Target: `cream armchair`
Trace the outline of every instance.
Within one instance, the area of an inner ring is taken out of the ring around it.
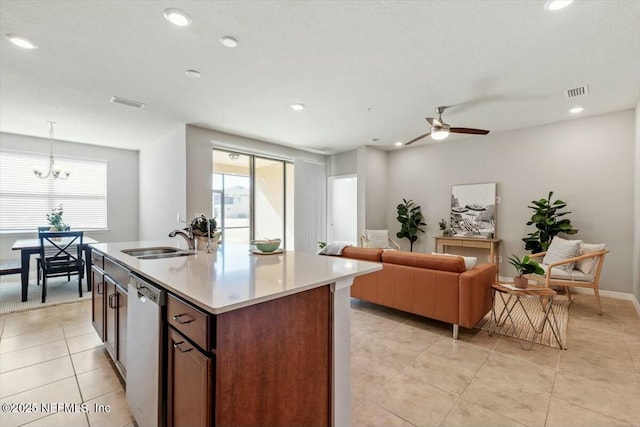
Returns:
[[[370,248],[391,249],[399,250],[400,248],[399,244],[395,241],[389,237],[388,230],[365,230],[365,232],[360,234],[360,247]]]
[[[571,287],[581,287],[593,289],[598,308],[598,314],[602,314],[599,292],[599,281],[604,259],[609,250],[603,249],[603,250],[587,253],[579,256],[566,259],[548,265],[539,264],[545,271],[544,275],[529,274],[525,276],[529,279],[534,280],[545,285],[545,287],[559,286],[566,287],[568,297],[571,301]],[[592,264],[588,273],[575,268],[569,271],[562,267],[565,265],[577,263],[584,260],[591,260]],[[532,259],[544,257],[546,251],[528,256]]]

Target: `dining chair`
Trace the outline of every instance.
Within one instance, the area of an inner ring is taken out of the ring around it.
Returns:
[[[82,273],[84,266],[84,262],[82,258],[83,231],[69,231],[55,232],[46,231],[38,233],[40,244],[40,259],[38,268],[42,278],[42,303],[46,302],[47,286],[47,278],[63,275],[72,274],[78,274],[78,286],[79,296],[82,297]]]
[[[36,259],[37,269],[37,286],[40,286],[41,274],[41,270],[40,266],[41,260],[38,256]],[[51,231],[51,226],[47,225],[48,226],[37,226],[38,232],[46,232]],[[67,273],[67,280],[70,281],[71,279],[71,273]],[[64,231],[70,231],[70,226],[67,226]],[[48,250],[54,250],[53,248],[47,249]]]

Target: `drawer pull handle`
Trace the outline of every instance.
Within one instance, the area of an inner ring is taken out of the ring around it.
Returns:
[[[193,348],[183,349],[180,345],[184,343],[184,341],[180,341],[173,344],[174,348],[178,349],[181,353],[185,353],[191,351],[192,349]]]
[[[187,320],[181,320],[181,317],[185,316],[189,316],[185,313],[183,314],[175,315],[172,317],[174,321],[175,321],[180,324],[187,324],[193,322],[194,320],[193,318],[187,317]]]
[[[104,286],[103,282],[98,282],[97,285],[97,293],[98,295],[102,295],[104,292]],[[102,284],[102,288],[101,286]]]

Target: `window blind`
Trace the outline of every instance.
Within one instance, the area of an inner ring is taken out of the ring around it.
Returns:
[[[46,171],[49,164],[49,157],[37,154],[6,151],[2,150],[0,154],[0,231],[34,230],[39,226],[48,225],[46,216],[55,206],[63,205],[63,221],[74,229],[107,229],[107,161],[80,159],[55,156],[55,164],[71,171],[71,175],[66,180],[48,178],[44,179],[37,178],[32,171],[35,165]]]

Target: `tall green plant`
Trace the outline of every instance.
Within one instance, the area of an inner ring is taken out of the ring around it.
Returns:
[[[568,218],[558,219],[572,212],[566,211],[560,211],[568,205],[561,200],[550,201],[554,191],[550,191],[547,199],[543,198],[537,201],[532,201],[533,206],[527,206],[535,211],[527,225],[535,225],[536,231],[528,234],[528,236],[522,239],[525,243],[525,249],[529,250],[533,253],[538,253],[547,250],[554,236],[560,233],[571,235],[575,234],[579,231],[573,228],[572,224]]]
[[[403,203],[396,206],[398,214],[397,219],[401,225],[401,231],[395,235],[399,238],[407,238],[410,242],[410,249],[412,252],[414,243],[418,237],[417,232],[424,232],[424,229],[420,227],[428,225],[423,220],[424,218],[419,205],[414,205],[412,200],[406,201],[408,200],[403,199]]]

